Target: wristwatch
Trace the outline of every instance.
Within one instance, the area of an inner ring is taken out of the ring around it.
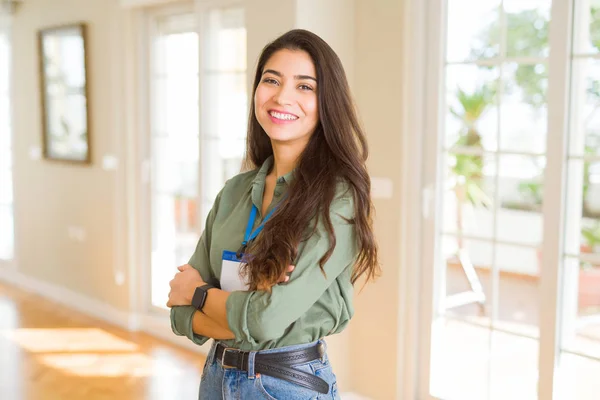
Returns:
[[[198,311],[202,311],[202,307],[203,308],[207,298],[208,290],[215,288],[215,287],[209,284],[204,285],[196,288],[192,299],[192,306],[194,306]]]

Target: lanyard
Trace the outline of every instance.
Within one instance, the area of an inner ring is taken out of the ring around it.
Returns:
[[[265,224],[267,221],[277,209],[277,206],[273,207],[273,208],[265,217],[260,225],[253,231],[252,230],[256,218],[257,212],[257,206],[253,205],[248,222],[243,242],[242,243],[242,247],[245,248],[249,241],[254,240],[263,229]]]

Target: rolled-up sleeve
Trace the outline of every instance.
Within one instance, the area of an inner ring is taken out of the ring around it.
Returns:
[[[354,215],[354,203],[351,196],[337,197],[332,203],[330,214],[336,240],[336,245],[332,254],[324,265],[326,276],[322,273],[318,263],[328,250],[330,243],[325,226],[321,218],[316,230],[309,239],[303,242],[292,274],[288,283],[273,286],[271,292],[259,291],[237,291],[230,294],[227,301],[227,317],[230,330],[235,334],[237,340],[242,340],[254,344],[276,339],[282,336],[288,327],[309,310],[343,271],[353,266],[357,255],[357,244],[354,224],[349,221]]]
[[[216,198],[212,209],[208,214],[204,230],[193,254],[188,263],[199,272],[205,282],[209,282],[214,279],[210,265],[209,250],[210,252],[211,234],[213,225],[217,212],[222,193],[222,190]],[[172,331],[179,336],[185,336],[195,343],[201,345],[210,339],[209,337],[198,335],[193,332],[192,318],[194,314],[197,310],[191,305],[189,306],[176,306],[171,308],[170,318]]]

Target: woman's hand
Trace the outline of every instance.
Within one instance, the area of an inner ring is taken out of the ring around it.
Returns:
[[[280,277],[276,283],[277,284],[284,283],[288,282],[290,278],[288,274],[292,272],[293,271],[295,267],[294,265],[289,265],[291,266],[288,266],[287,270],[283,272],[283,273]],[[258,285],[257,290],[266,291],[270,292],[272,287],[268,286],[259,286]]]
[[[190,305],[196,288],[204,285],[205,284],[198,271],[188,264],[186,264],[178,267],[178,272],[173,279],[169,283],[171,289],[169,293],[169,299],[167,303],[167,307]],[[295,266],[291,265],[284,272],[279,279],[276,284],[284,283],[290,280],[288,274],[294,270]],[[261,290],[270,291],[270,287],[260,288],[258,289]]]
[[[167,307],[191,305],[192,298],[197,287],[202,286],[205,284],[199,272],[190,265],[186,264],[178,267],[179,272],[175,274],[175,277],[169,283],[171,289],[169,293],[169,299],[167,303]]]

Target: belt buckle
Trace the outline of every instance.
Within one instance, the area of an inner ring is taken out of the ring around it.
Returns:
[[[224,348],[221,358],[221,364],[224,369],[233,369],[237,368],[234,366],[230,366],[225,364],[224,360],[227,353],[227,351],[235,351],[239,353],[240,351],[240,350],[235,348],[227,347],[228,348]]]

